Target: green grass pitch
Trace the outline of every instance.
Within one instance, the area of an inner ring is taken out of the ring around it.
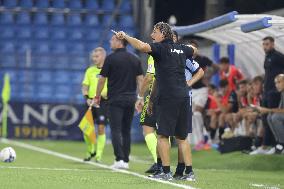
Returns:
[[[165,183],[160,183],[131,175],[117,172],[92,165],[65,159],[13,145],[7,144],[0,142],[0,149],[9,146],[13,147],[17,154],[17,158],[15,162],[11,163],[6,163],[0,162],[0,189],[79,189],[84,188],[112,189],[116,188],[120,189],[161,188],[165,189],[176,187]],[[205,189],[239,189],[250,188],[277,189],[283,188],[284,184],[284,155],[274,155],[270,156],[264,155],[251,156],[243,154],[239,152],[222,155],[212,149],[211,151],[193,152],[193,165],[197,178],[196,182],[173,181],[174,183],[186,185],[196,188]],[[83,158],[85,151],[85,146],[83,142],[61,141],[39,141],[21,140],[20,142],[79,158]],[[131,151],[132,160],[130,163],[130,171],[144,175],[144,171],[150,166],[151,162],[150,156],[145,144],[133,144]],[[111,145],[107,145],[105,151],[102,164],[111,165],[114,159]],[[173,148],[171,157],[172,165],[171,169],[174,171],[176,160],[177,149]]]

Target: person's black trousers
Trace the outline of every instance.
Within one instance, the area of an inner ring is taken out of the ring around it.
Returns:
[[[279,104],[281,97],[280,93],[275,91],[271,91],[263,95],[262,106],[269,108],[276,108],[280,105]],[[269,126],[267,119],[267,114],[266,114],[262,116],[262,120],[264,128],[264,134],[263,145],[267,146],[271,146],[275,145],[275,138]]]
[[[109,106],[109,118],[111,131],[112,143],[116,160],[117,161],[122,160],[125,162],[129,162],[129,158],[131,141],[130,130],[131,132],[131,125],[134,113],[134,109],[135,107],[134,102],[126,101],[118,101],[111,103]]]

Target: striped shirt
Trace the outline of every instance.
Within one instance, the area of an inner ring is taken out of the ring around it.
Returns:
[[[185,72],[186,81],[188,81],[192,79],[193,74],[195,74],[200,68],[199,64],[194,60],[187,59],[186,61],[186,65]],[[192,92],[191,87],[189,91],[189,95],[190,97],[192,96]]]

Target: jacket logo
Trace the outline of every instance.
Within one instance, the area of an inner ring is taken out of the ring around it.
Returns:
[[[172,53],[183,54],[183,50],[171,49],[171,51]]]

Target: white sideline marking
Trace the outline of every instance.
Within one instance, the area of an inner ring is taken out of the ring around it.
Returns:
[[[1,141],[2,143],[11,144],[20,147],[35,151],[47,154],[58,157],[64,159],[71,160],[77,162],[89,164],[102,168],[109,169],[115,172],[117,172],[131,175],[145,179],[161,183],[173,186],[180,188],[189,189],[198,189],[187,185],[179,184],[167,181],[159,180],[147,177],[147,176],[139,174],[139,173],[129,171],[125,170],[115,169],[110,167],[110,166],[93,162],[84,162],[80,159],[76,157],[71,156],[53,151],[38,147],[28,144],[20,142],[10,140],[1,138],[3,139]]]
[[[98,170],[79,169],[75,169],[63,168],[50,168],[34,167],[29,167],[13,166],[0,166],[0,169],[19,169],[34,170],[40,170],[55,171],[72,171],[87,172],[94,172]]]
[[[152,162],[148,160],[144,160],[136,156],[130,156],[129,159],[134,162],[138,163],[147,164],[151,164],[152,163],[153,165],[153,162]]]
[[[250,184],[250,186],[261,188],[268,189],[281,189],[279,187],[273,186],[269,186],[262,184]]]

